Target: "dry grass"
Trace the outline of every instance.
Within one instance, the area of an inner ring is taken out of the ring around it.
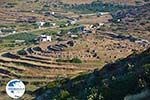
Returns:
[[[88,4],[96,0],[61,0],[65,3],[70,4]]]
[[[87,16],[80,19],[79,22],[83,24],[90,24],[99,23],[103,23],[108,22],[109,19],[111,19],[111,15],[106,15],[98,17],[96,16]]]

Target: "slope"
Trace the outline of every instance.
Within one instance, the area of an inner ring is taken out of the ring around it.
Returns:
[[[124,100],[149,100],[148,98],[150,97],[150,93],[148,90],[150,87],[150,47],[149,49],[139,54],[133,54],[124,59],[118,60],[112,63],[105,65],[103,69],[101,70],[94,70],[94,71],[90,73],[86,73],[79,76],[71,79],[57,80],[48,84],[48,85],[39,89],[34,92],[35,94],[35,100],[55,100],[53,99],[60,100]]]

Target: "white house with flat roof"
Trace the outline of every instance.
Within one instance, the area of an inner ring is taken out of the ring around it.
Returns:
[[[52,40],[52,36],[44,35],[40,35],[39,41],[42,42],[49,42],[47,41],[51,42]]]
[[[36,22],[36,23],[39,27],[40,28],[44,26],[45,22],[39,21],[40,22]]]

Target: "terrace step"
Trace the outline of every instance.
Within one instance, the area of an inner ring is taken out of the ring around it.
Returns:
[[[34,55],[29,55],[25,57],[36,59],[39,60],[51,60],[51,59],[47,57],[47,58],[42,56],[36,55],[38,56]]]
[[[89,70],[89,68],[80,68],[82,67],[78,68],[80,67],[70,66],[69,64],[69,67],[65,65],[62,66],[61,64],[61,66],[59,65],[60,66],[51,64],[50,65],[39,63],[33,62],[29,61],[31,62],[24,60],[17,59],[15,60],[11,59],[3,60],[5,59],[0,59],[0,62],[7,63],[12,63],[21,65],[34,68],[38,68],[51,69],[56,69],[71,70]]]
[[[0,73],[4,74],[4,75],[17,77],[17,75],[5,69],[1,68],[0,69]]]
[[[33,49],[31,48],[27,48],[26,51],[30,54],[34,53]]]
[[[15,59],[19,59],[20,57],[20,56],[13,54],[9,52],[7,53],[5,53],[1,55],[3,57]]]
[[[23,72],[24,70],[25,69],[16,68],[16,67],[4,64],[0,64],[0,66],[7,68],[11,70],[14,70],[19,72]]]
[[[10,78],[10,76],[2,73],[0,73],[0,79],[9,78]]]

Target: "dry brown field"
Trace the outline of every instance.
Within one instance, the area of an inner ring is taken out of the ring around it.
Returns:
[[[99,17],[95,16],[88,16],[82,17],[79,21],[80,23],[85,24],[89,24],[100,23],[104,23],[108,22],[108,20],[112,18],[111,15],[104,15]]]
[[[96,0],[61,0],[65,3],[70,4],[88,4]]]

